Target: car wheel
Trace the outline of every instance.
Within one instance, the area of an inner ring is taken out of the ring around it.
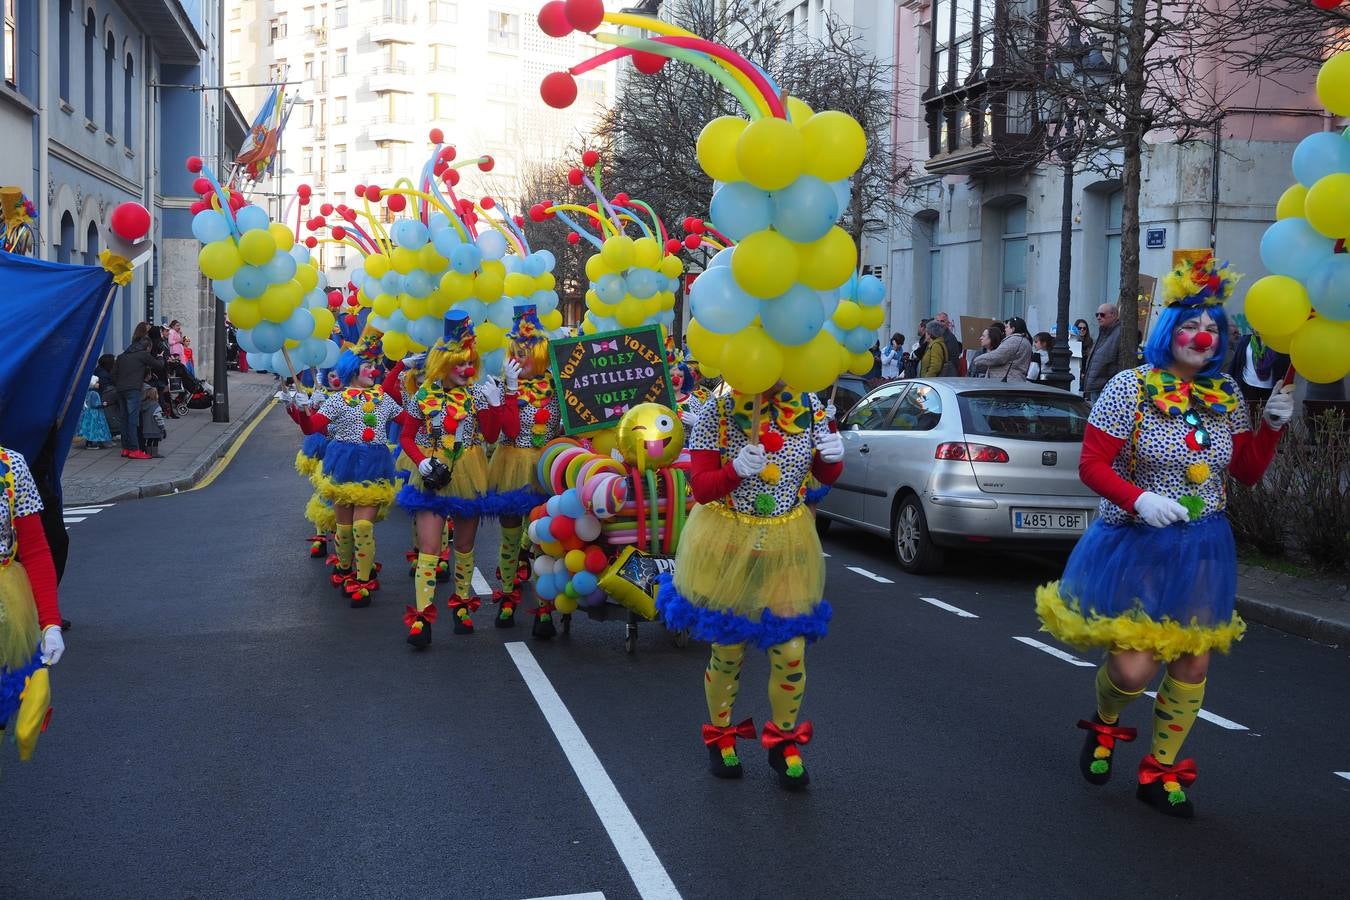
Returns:
[[[920,500],[915,495],[908,495],[901,503],[896,512],[892,526],[893,545],[899,566],[910,574],[923,574],[937,570],[943,563],[943,550],[934,544],[928,530],[925,517]]]

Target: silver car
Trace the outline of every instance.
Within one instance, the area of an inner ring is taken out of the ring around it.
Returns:
[[[900,380],[876,387],[845,415],[839,426],[845,449],[844,473],[819,506],[817,522],[822,531],[834,520],[890,537],[901,568],[915,575],[941,567],[945,548],[1001,546],[1068,550],[1090,523],[1097,510],[1098,497],[1078,479],[1078,462],[1090,405],[1076,395],[1037,383],[1006,383],[972,377]]]

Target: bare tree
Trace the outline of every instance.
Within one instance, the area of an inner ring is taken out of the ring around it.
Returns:
[[[1317,67],[1333,54],[1350,49],[1350,7],[1343,5],[1324,10],[1308,0],[1228,0],[1217,5],[1203,24],[1224,46],[1229,65],[1242,71],[1278,80],[1285,74],[1304,74]],[[1295,86],[1301,88],[1307,83],[1304,77]]]

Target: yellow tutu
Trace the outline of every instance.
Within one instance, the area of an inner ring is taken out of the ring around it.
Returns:
[[[321,470],[322,461],[300,451],[295,458],[294,465],[296,470],[302,477],[312,479],[315,474]]]
[[[316,488],[323,497],[335,505],[388,507],[393,501],[397,491],[393,481],[381,480],[362,482],[335,482],[319,473],[313,480]]]
[[[489,466],[485,450],[482,445],[476,445],[465,450],[451,466],[451,479],[447,485],[434,493],[439,496],[466,499],[479,499],[487,492],[489,477]],[[420,493],[428,492],[418,469],[415,466],[411,468],[407,484]]]
[[[312,494],[305,508],[305,518],[313,524],[317,534],[325,534],[333,532],[336,524],[335,513],[332,507],[323,501],[322,497],[317,492]]]
[[[29,580],[23,567],[16,559],[0,569],[0,669],[18,670],[29,663],[41,638],[36,608]]]
[[[523,488],[528,488],[537,492],[548,493],[538,481],[537,463],[543,451],[535,448],[523,448],[512,445],[498,445],[493,454],[488,468],[487,479],[488,489],[495,493],[503,494]]]

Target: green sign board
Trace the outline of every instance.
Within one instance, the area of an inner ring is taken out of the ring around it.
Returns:
[[[660,326],[652,325],[625,331],[606,332],[550,341],[551,372],[559,388],[562,430],[567,436],[614,426],[629,408],[648,401],[674,407],[674,399]]]

